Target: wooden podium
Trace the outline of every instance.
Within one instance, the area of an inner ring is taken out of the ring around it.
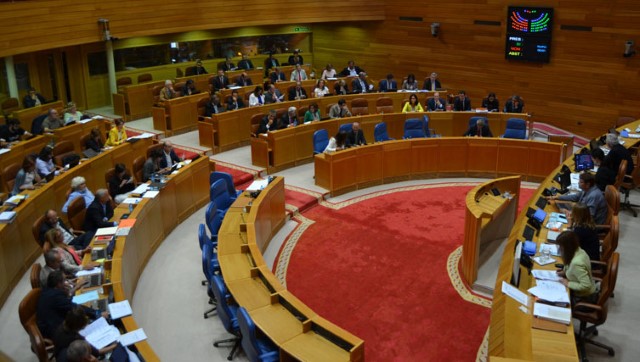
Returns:
[[[475,290],[492,295],[493,289],[504,246],[514,224],[517,212],[521,179],[521,176],[512,176],[486,182],[474,188],[467,194],[466,201],[465,229],[462,260],[462,269],[465,280]]]

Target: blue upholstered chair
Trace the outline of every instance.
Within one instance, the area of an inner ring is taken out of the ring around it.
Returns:
[[[424,120],[416,118],[406,119],[404,126],[404,134],[403,139],[421,138],[425,138],[426,134],[424,126]]]
[[[236,190],[231,174],[219,171],[215,171],[210,174],[210,185],[216,181],[220,179],[224,179],[227,184],[227,188],[230,196],[234,200],[243,192],[240,190]]]
[[[213,343],[214,347],[219,347],[220,344],[230,342],[234,343],[233,347],[226,360],[232,360],[234,354],[240,345],[241,339],[240,329],[236,315],[237,315],[238,306],[234,304],[228,303],[231,297],[227,290],[222,277],[218,275],[213,275],[209,282],[211,286],[217,302],[217,313],[221,320],[225,329],[230,333],[234,335],[234,337],[229,339],[219,340]]]
[[[477,123],[477,122],[479,119],[483,119],[485,124],[485,125],[489,126],[488,118],[484,117],[474,116],[476,117],[470,117],[469,122],[469,128],[474,127],[476,127]]]
[[[275,362],[279,360],[279,352],[277,347],[269,340],[265,338],[258,338],[255,325],[247,311],[244,307],[239,307],[237,313],[237,318],[239,325],[242,338],[241,345],[250,362]]]
[[[395,139],[389,137],[387,130],[386,124],[385,122],[381,122],[381,123],[376,124],[374,130],[374,141],[377,142],[382,142],[390,140],[394,140]]]
[[[429,138],[434,137],[440,137],[441,135],[436,134],[435,130],[429,127],[429,120],[430,120],[428,115],[424,115],[423,118],[423,125],[425,133],[425,136]]]
[[[323,153],[329,142],[329,138],[327,130],[323,129],[322,129],[315,132],[314,131],[313,138],[313,144],[314,154],[318,154]]]
[[[211,184],[210,189],[210,201],[215,202],[218,207],[218,209],[224,213],[226,212],[234,201],[229,195],[225,179],[220,179]]]
[[[527,128],[527,124],[525,120],[517,118],[511,118],[507,120],[505,133],[501,136],[504,138],[519,139],[526,139]]]
[[[218,232],[221,226],[224,215],[217,207],[216,203],[212,201],[208,205],[205,211],[205,222],[208,229],[211,235],[211,239],[215,246],[217,245],[218,239]],[[201,247],[202,250],[202,244]]]
[[[347,123],[339,126],[339,132],[341,132],[350,133],[352,130],[352,123]]]
[[[198,231],[198,236],[202,251],[202,262],[203,272],[206,279],[203,284],[208,284],[207,291],[209,298],[209,303],[214,305],[214,307],[204,313],[204,319],[208,318],[210,314],[217,310],[216,301],[210,281],[213,275],[220,270],[219,262],[217,258],[217,254],[214,250],[214,245],[210,239],[206,235],[205,227],[203,224],[199,224]]]

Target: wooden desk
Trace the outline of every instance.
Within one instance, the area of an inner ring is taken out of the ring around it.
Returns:
[[[209,98],[209,93],[203,92],[194,95],[176,98],[163,102],[164,107],[152,107],[154,129],[163,131],[166,135],[170,135],[177,131],[188,130],[196,127],[198,120],[198,101]]]
[[[39,106],[17,110],[12,113],[12,118],[20,119],[21,127],[26,130],[30,132],[32,128],[32,121],[37,117],[44,114],[48,113],[49,109],[56,109],[61,117],[63,116],[64,105],[63,105],[62,101],[56,101],[48,103]]]
[[[110,120],[96,119],[85,123],[77,123],[57,129],[53,131],[53,137],[55,142],[59,142],[63,140],[68,140],[72,142],[74,146],[74,151],[82,157],[83,157],[82,152],[84,146],[81,142],[82,135],[83,136],[90,133],[92,129],[97,127],[99,130],[101,135],[105,135],[107,130],[107,124],[110,128]]]
[[[284,193],[284,179],[277,176],[249,206],[246,194],[242,194],[226,214],[219,232],[218,257],[225,283],[237,303],[247,309],[258,328],[276,344],[280,347],[280,361],[302,360],[307,361],[364,361],[364,342],[358,338],[320,317],[288,291],[265,265],[262,254],[266,249],[270,240],[285,222]]]
[[[493,178],[509,175],[522,175],[527,181],[538,181],[542,179],[561,162],[562,144],[522,140],[486,138],[453,137],[388,141],[315,156],[315,184],[328,190],[333,196],[379,184],[395,182],[402,180],[441,177],[480,177]]]
[[[161,80],[120,87],[117,94],[113,94],[114,102],[114,113],[121,116],[127,121],[142,118],[148,116],[151,112],[151,108],[153,105],[153,98],[152,91],[155,86],[164,85],[165,80]]]

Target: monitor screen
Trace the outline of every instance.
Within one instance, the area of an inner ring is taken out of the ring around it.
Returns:
[[[586,170],[590,170],[594,168],[594,163],[590,154],[576,154],[575,157],[575,168],[577,172]]]
[[[523,60],[541,62],[549,62],[550,54],[551,35],[553,23],[553,8],[521,7],[509,7],[507,17],[507,24],[505,54],[506,59]]]

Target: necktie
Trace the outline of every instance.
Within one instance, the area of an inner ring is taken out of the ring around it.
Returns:
[[[303,80],[301,78],[301,74],[302,73],[298,72],[298,81],[299,81]]]
[[[482,128],[481,126],[477,126],[477,135],[478,137],[482,137]]]
[[[261,96],[258,96],[258,100],[259,104],[263,104],[263,101]]]

